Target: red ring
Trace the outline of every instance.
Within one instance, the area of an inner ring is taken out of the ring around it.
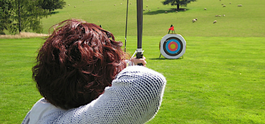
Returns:
[[[178,48],[178,44],[175,42],[170,42],[168,45],[169,50],[172,51],[176,51]],[[172,45],[175,45],[175,48],[172,49],[170,46]]]

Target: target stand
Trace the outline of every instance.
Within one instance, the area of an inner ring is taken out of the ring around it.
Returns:
[[[159,45],[160,53],[161,53],[159,57],[160,59],[161,55],[162,54],[165,58],[170,59],[176,59],[182,57],[186,50],[186,42],[185,40],[181,35],[177,34],[168,34],[164,36],[161,40]]]

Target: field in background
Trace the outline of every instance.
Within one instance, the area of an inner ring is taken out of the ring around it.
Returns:
[[[172,6],[165,6],[161,4],[162,0],[144,0],[144,6],[146,10],[144,13],[144,28],[143,43],[144,55],[147,59],[148,67],[164,74],[168,82],[166,88],[162,105],[157,115],[149,124],[173,124],[177,123],[198,124],[261,124],[265,123],[265,83],[265,48],[265,17],[263,13],[265,9],[265,0],[259,0],[252,1],[246,0],[199,0],[188,5],[185,12],[180,12],[176,13]],[[0,39],[0,124],[6,124],[21,123],[21,122],[34,103],[41,97],[37,91],[34,83],[31,78],[31,68],[34,64],[34,60],[38,49],[44,41],[42,38],[22,39]],[[43,20],[44,30],[46,34],[49,27],[65,19],[72,18],[76,18],[83,19],[89,22],[93,22],[114,33],[117,40],[124,41],[125,16],[126,0],[64,0],[68,3],[65,9],[57,11],[48,18]],[[174,24],[176,32],[182,35],[187,40],[187,49],[183,58],[179,59],[170,60],[163,57],[159,58],[160,53],[158,48],[158,44],[162,37],[166,34],[170,24]],[[132,54],[136,48],[136,0],[130,0],[129,11],[129,17],[127,51]],[[191,23],[194,18],[198,19],[196,23]],[[212,24],[214,20],[218,20],[216,24]],[[242,7],[237,7],[238,4],[242,4]],[[215,15],[221,15],[221,17],[215,17]],[[221,6],[225,3],[226,7]]]
[[[185,36],[224,36],[235,37],[233,36],[242,37],[265,37],[265,18],[264,14],[265,10],[265,0],[253,0],[255,1],[245,0],[197,0],[197,2],[193,2],[186,7],[186,11],[179,11],[177,14],[175,10],[176,6],[164,5],[160,2],[164,0],[144,0],[144,17],[143,32],[144,36],[164,36],[172,23],[175,27],[176,32]],[[126,0],[64,0],[68,3],[65,8],[57,11],[48,18],[43,20],[44,31],[47,33],[49,28],[53,25],[65,19],[74,18],[82,19],[100,25],[104,28],[114,33],[115,36],[124,36],[125,28]],[[136,36],[136,0],[129,0],[131,4],[129,6],[128,36]],[[192,19],[194,19],[197,18],[198,22],[192,23]],[[212,24],[214,20],[218,20],[216,24]],[[243,7],[237,7],[240,3]],[[221,17],[214,17],[217,15],[221,15]],[[227,7],[223,7],[224,4]],[[208,10],[204,10],[205,7]]]

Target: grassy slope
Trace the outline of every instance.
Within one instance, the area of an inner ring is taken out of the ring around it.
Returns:
[[[215,0],[198,0],[197,2],[193,2],[187,6],[187,11],[177,13],[172,9],[176,6],[162,5],[162,0],[144,0],[144,22],[144,36],[162,36],[167,33],[167,31],[172,23],[175,27],[176,32],[181,34],[184,36],[208,36],[251,37],[255,36],[262,37],[265,35],[265,30],[261,30],[265,28],[265,18],[263,13],[265,10],[265,0],[259,0],[252,1],[246,0],[221,0],[223,1]],[[112,32],[117,36],[124,36],[125,24],[126,0],[75,0],[76,1],[66,0],[67,2],[65,9],[56,11],[57,13],[52,15],[48,18],[43,20],[44,31],[47,32],[49,27],[63,20],[71,18],[76,18],[83,19],[89,22],[95,23]],[[136,36],[136,0],[130,0],[129,13],[128,32],[130,36]],[[199,20],[195,23],[192,23],[192,19],[196,18]],[[237,7],[238,4],[242,4],[244,7]],[[216,24],[212,24],[214,20],[218,20]],[[222,17],[215,17],[215,15],[222,15]],[[221,3],[226,5],[226,7],[222,7]],[[204,8],[208,8],[205,12]],[[168,14],[164,12],[168,10]]]

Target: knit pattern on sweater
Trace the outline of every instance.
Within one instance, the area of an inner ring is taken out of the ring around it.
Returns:
[[[55,112],[50,111],[38,120],[38,124],[46,124],[50,123],[59,124],[142,124],[148,121],[154,117],[159,109],[161,103],[164,90],[166,83],[165,77],[161,74],[145,67],[139,66],[131,66],[126,68],[121,72],[117,76],[113,81],[111,87],[105,88],[105,91],[100,97],[88,104],[80,107],[68,110],[61,110],[57,108],[59,110],[52,110]],[[30,123],[30,119],[29,115],[35,113],[30,113],[35,110],[31,110],[26,117],[22,123]],[[35,106],[39,103],[37,102]]]

